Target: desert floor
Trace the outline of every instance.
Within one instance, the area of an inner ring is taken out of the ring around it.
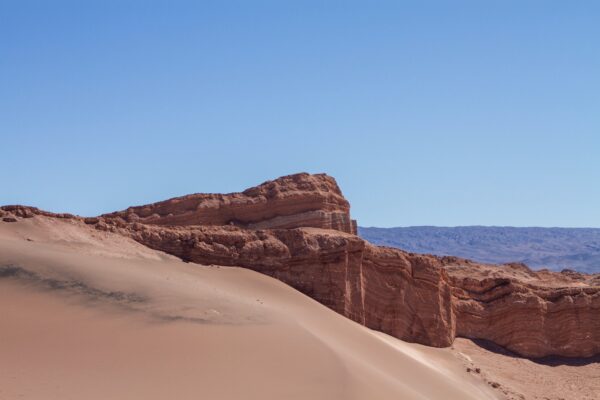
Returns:
[[[467,339],[457,338],[452,347],[465,361],[465,365],[472,374],[479,376],[511,400],[600,400],[600,356],[586,359],[572,359],[557,357],[551,357],[539,360],[531,360],[517,356],[491,343],[477,342]]]

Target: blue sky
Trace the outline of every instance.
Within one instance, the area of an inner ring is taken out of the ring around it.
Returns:
[[[600,2],[591,1],[371,1],[213,1],[138,1],[0,1],[0,204],[24,203],[50,210],[92,215],[194,192],[232,192],[278,176],[301,171],[328,173],[336,178],[351,203],[353,214],[363,226],[447,225],[600,226]]]

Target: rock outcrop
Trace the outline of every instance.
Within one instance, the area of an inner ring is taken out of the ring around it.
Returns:
[[[454,337],[454,320],[451,291],[446,274],[435,257],[409,254],[396,249],[378,248],[353,235],[331,230],[308,228],[265,230],[248,230],[235,227],[163,227],[136,224],[118,229],[146,246],[172,254],[191,262],[245,267],[277,278],[334,310],[368,327],[382,331],[405,340],[439,347],[450,346]]]
[[[539,357],[550,355],[585,357],[600,353],[600,275],[587,275],[569,271],[558,273],[543,271],[534,272],[522,264],[499,266],[484,265],[454,257],[439,257],[410,253],[394,248],[374,246],[355,235],[348,204],[334,180],[326,175],[299,174],[278,179],[240,193],[225,195],[192,195],[92,218],[81,218],[66,214],[53,214],[29,207],[15,206],[3,207],[1,217],[17,219],[37,216],[77,219],[80,223],[128,236],[149,247],[169,253],[191,262],[245,267],[277,278],[334,310],[366,326],[405,340],[438,347],[449,346],[456,336],[489,340],[524,356]]]
[[[330,229],[356,234],[356,223],[350,219],[350,206],[333,178],[323,174],[312,175],[303,173],[278,178],[246,190],[242,193],[220,194],[193,194],[143,206],[131,207],[126,210],[104,215],[108,218],[120,217],[129,222],[141,222],[147,224],[183,226],[198,225],[232,225],[252,229],[311,227]]]
[[[534,272],[521,264],[512,264],[498,267],[475,264],[462,260],[444,267],[448,273],[453,291],[454,312],[456,320],[456,336],[486,339],[520,354],[532,357],[542,357],[550,355],[558,355],[570,357],[586,357],[600,353],[600,275],[587,275],[569,272],[558,273],[546,271]]]

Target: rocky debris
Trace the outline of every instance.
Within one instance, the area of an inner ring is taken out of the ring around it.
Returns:
[[[31,218],[38,215],[55,218],[70,219],[83,219],[80,217],[78,217],[72,214],[64,213],[54,213],[42,210],[36,207],[27,206],[19,205],[6,205],[0,207],[0,212],[4,212],[6,214],[11,214],[21,218]]]
[[[104,215],[107,218],[119,217],[128,222],[138,222],[147,224],[179,226],[200,225],[230,225],[254,229],[287,229],[299,227],[313,227],[336,230],[356,234],[356,222],[350,219],[350,206],[333,178],[324,174],[313,175],[301,173],[279,178],[246,190],[240,193],[222,194],[194,194],[175,198],[143,206],[131,207],[126,210]]]
[[[35,212],[36,209],[32,207],[29,207],[17,205],[12,206],[8,205],[10,206],[4,206],[2,207],[2,211],[7,212],[15,216],[23,218],[29,218],[33,217],[36,213]]]
[[[2,208],[0,208],[0,219],[1,221],[10,223],[13,222],[17,222],[18,220],[14,215],[7,210],[5,210]]]
[[[600,276],[567,272],[533,271],[523,264],[496,266],[481,264],[456,257],[441,257],[406,252],[395,248],[375,246],[355,235],[349,215],[349,205],[333,179],[325,175],[296,174],[277,179],[239,193],[224,195],[192,195],[92,218],[75,217],[69,214],[53,214],[30,207],[10,206],[1,209],[21,216],[36,215],[58,218],[74,218],[97,229],[125,235],[147,246],[195,263],[245,267],[275,277],[354,321],[404,340],[439,347],[450,346],[456,336],[489,340],[523,356],[540,357],[551,355],[585,357],[600,353]]]

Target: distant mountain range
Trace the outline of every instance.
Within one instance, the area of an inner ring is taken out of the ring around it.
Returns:
[[[458,256],[481,262],[498,264],[510,262],[522,262],[535,269],[547,268],[551,270],[573,269],[581,272],[600,273],[600,228],[543,228],[489,227],[481,226],[447,227],[417,226],[391,228],[359,227],[358,232],[361,237],[375,244],[400,248],[411,252]]]

